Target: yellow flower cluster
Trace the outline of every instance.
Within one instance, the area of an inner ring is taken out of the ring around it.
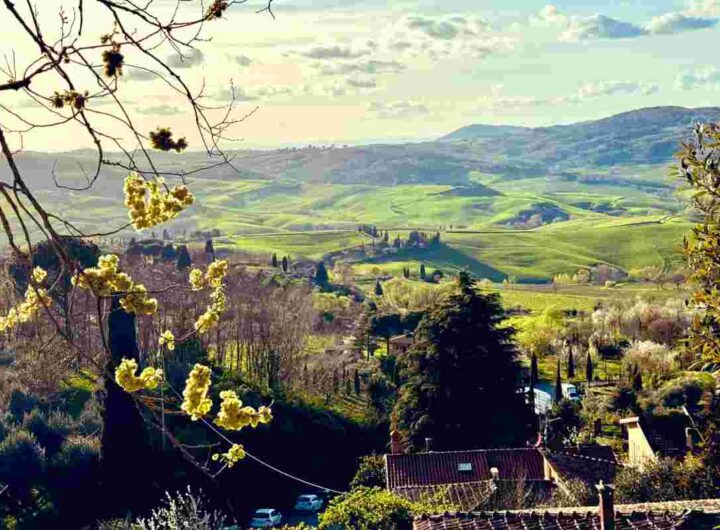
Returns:
[[[137,362],[133,359],[122,358],[120,365],[116,368],[115,375],[115,380],[118,385],[126,391],[131,393],[147,389],[155,389],[161,383],[163,376],[163,371],[152,367],[146,367],[139,376],[135,375],[138,368]]]
[[[22,323],[26,323],[38,312],[41,307],[47,307],[52,304],[52,300],[45,289],[40,288],[36,286],[29,286],[26,291],[22,302],[16,306],[11,308],[6,316],[0,316],[0,333],[13,328]],[[35,267],[32,272],[32,279],[37,284],[42,284],[48,275],[41,267]]]
[[[120,304],[126,312],[149,315],[156,313],[158,306],[157,300],[148,296],[147,290],[144,285],[135,283],[129,275],[118,271],[119,260],[116,255],[109,254],[100,256],[97,267],[89,268],[74,276],[72,282],[78,287],[90,290],[98,296],[108,296],[118,293],[126,293],[120,300]]]
[[[221,460],[225,462],[228,468],[231,468],[237,462],[245,458],[246,454],[243,446],[239,444],[233,444],[226,453],[219,453],[213,454],[212,459],[215,461]]]
[[[192,290],[200,290],[207,286],[213,289],[210,298],[210,302],[205,311],[194,324],[195,330],[199,333],[204,333],[213,328],[219,321],[221,315],[225,310],[227,298],[226,298],[223,287],[223,281],[227,273],[228,268],[228,264],[227,260],[217,260],[210,264],[204,275],[200,269],[194,269],[190,272],[189,279]]]
[[[184,400],[180,408],[190,416],[193,421],[198,420],[209,412],[212,406],[212,401],[208,398],[208,394],[211,383],[211,369],[201,364],[195,364],[186,381],[186,385],[183,394]]]
[[[239,430],[247,426],[258,427],[256,425],[269,423],[272,419],[272,414],[269,407],[262,406],[257,410],[249,406],[243,406],[242,402],[234,391],[227,390],[220,393],[221,402],[220,411],[215,421],[217,425],[225,429],[232,430]]]
[[[129,217],[134,227],[138,230],[152,227],[172,219],[194,202],[194,197],[185,185],[176,186],[168,191],[162,191],[165,181],[161,178],[147,181],[134,172],[126,177],[124,185],[125,203],[129,210]]]
[[[159,339],[159,345],[161,346],[165,345],[169,351],[173,351],[175,348],[175,338],[173,334],[170,330],[165,330],[161,335]]]

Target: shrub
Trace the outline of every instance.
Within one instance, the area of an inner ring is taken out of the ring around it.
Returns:
[[[73,375],[62,382],[60,393],[60,400],[66,412],[76,417],[80,414],[92,396],[95,386],[95,381],[93,376],[82,372]]]
[[[666,377],[676,370],[676,353],[670,350],[667,346],[650,341],[639,341],[632,344],[626,351],[623,357],[623,368],[627,371],[632,367],[637,367],[643,374],[643,378],[647,380],[646,375],[651,379],[657,380]]]
[[[347,530],[408,530],[412,528],[413,505],[409,500],[399,497],[392,493],[378,488],[372,488],[360,487],[347,494],[336,498],[331,501],[326,510],[320,517],[319,529],[324,530],[338,529]]]
[[[613,390],[613,391],[609,397],[608,407],[610,411],[619,412],[630,411],[634,412],[638,409],[637,400],[637,394],[631,387],[625,386],[620,386]]]
[[[358,469],[350,484],[350,488],[354,489],[362,486],[367,487],[384,487],[386,482],[385,477],[385,465],[383,456],[374,454],[361,457]]]
[[[86,404],[76,421],[76,432],[81,435],[88,436],[97,435],[100,433],[102,426],[102,421],[101,412],[98,403],[93,400],[86,402]]]
[[[658,401],[667,407],[678,407],[685,405],[689,407],[693,407],[697,406],[705,391],[711,391],[714,386],[712,379],[709,385],[707,381],[688,374],[678,377],[667,382],[659,389],[658,396]]]
[[[20,496],[27,495],[33,485],[41,479],[45,464],[45,453],[38,443],[34,435],[24,430],[16,430],[8,434],[0,444],[0,483],[8,485]]]
[[[37,409],[33,409],[30,413],[25,415],[23,421],[23,428],[34,435],[39,443],[46,451],[48,456],[51,456],[58,452],[64,440],[73,429],[73,420],[65,413],[58,411],[52,411],[47,414]]]
[[[209,511],[201,495],[194,494],[188,486],[187,493],[176,493],[174,497],[167,492],[164,506],[154,510],[149,518],[136,520],[137,530],[224,530],[225,516],[218,511]]]
[[[9,402],[8,409],[17,424],[21,422],[25,414],[29,412],[37,406],[39,402],[36,398],[18,389],[16,389],[11,393]]]

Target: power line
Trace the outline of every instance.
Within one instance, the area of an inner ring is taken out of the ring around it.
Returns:
[[[334,493],[339,494],[343,494],[347,492],[339,491],[310,482],[286,472],[275,467],[254,456],[245,450],[245,454],[253,460],[273,471],[291,479],[309,486]]]

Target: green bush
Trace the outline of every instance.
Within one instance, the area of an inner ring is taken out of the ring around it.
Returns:
[[[412,526],[412,509],[413,505],[409,500],[399,497],[388,491],[377,488],[360,487],[331,501],[326,510],[320,517],[319,529],[327,530],[410,530]]]
[[[350,488],[353,489],[364,486],[367,487],[385,487],[386,480],[385,473],[385,465],[383,455],[372,454],[361,457],[358,469],[350,484]]]
[[[65,413],[58,411],[53,411],[49,413],[45,413],[37,409],[35,409],[25,415],[22,424],[23,428],[34,435],[39,443],[46,451],[48,456],[51,456],[58,452],[63,442],[73,429],[74,425],[73,420]]]
[[[23,419],[24,415],[38,406],[39,402],[36,398],[18,389],[16,389],[11,393],[8,406],[8,409],[13,418],[16,423],[20,423]]]
[[[92,400],[86,403],[82,411],[76,421],[76,432],[81,435],[88,436],[98,435],[101,431],[102,427],[102,420],[100,407],[96,401]]]
[[[84,409],[86,405],[90,400],[95,389],[95,380],[94,375],[81,372],[68,377],[61,383],[60,400],[66,412],[74,417],[78,417]]]
[[[18,496],[24,496],[28,494],[33,486],[40,481],[45,467],[45,452],[38,443],[34,435],[24,430],[17,430],[9,433],[0,444],[0,482],[10,486]]]

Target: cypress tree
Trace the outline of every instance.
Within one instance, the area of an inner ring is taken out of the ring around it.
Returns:
[[[593,379],[593,374],[594,368],[593,364],[592,357],[589,350],[588,350],[586,358],[585,372],[586,378],[586,380],[589,384]]]
[[[271,260],[271,264],[273,268],[277,268],[278,266],[278,261],[277,254],[273,252]]]
[[[180,245],[177,250],[177,268],[180,270],[192,266],[192,261],[190,256],[186,245]]]
[[[408,267],[404,267],[403,270],[403,277],[407,279],[410,277],[410,271]]]
[[[289,267],[288,258],[289,257],[285,256],[282,259],[282,268],[283,272],[288,272]]]
[[[568,348],[568,356],[567,375],[568,379],[571,379],[575,377],[574,360],[572,349],[573,348]]]
[[[205,247],[205,253],[207,254],[207,258],[209,263],[215,261],[215,256],[214,245],[212,239],[208,239],[206,242]]]
[[[329,281],[329,277],[323,261],[320,261],[317,266],[314,279],[315,284],[322,288],[327,288]]]
[[[555,399],[557,403],[563,400],[562,383],[561,376],[560,359],[558,355],[557,364],[556,376],[555,391]]]
[[[419,275],[421,280],[426,280],[426,272],[425,265],[421,263]]]
[[[539,381],[539,374],[537,357],[535,353],[533,353],[531,358],[530,377],[530,384],[532,388],[536,387]]]
[[[356,368],[354,374],[354,390],[356,395],[359,395],[361,392],[361,382],[359,372]]]

